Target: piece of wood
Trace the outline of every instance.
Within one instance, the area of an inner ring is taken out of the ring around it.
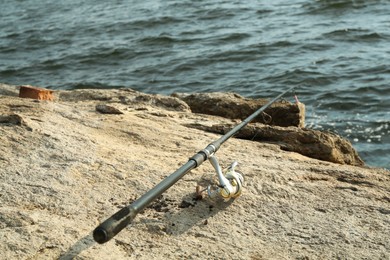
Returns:
[[[35,87],[27,85],[22,85],[24,86],[20,86],[19,95],[19,97],[24,98],[28,98],[40,100],[48,100],[53,101],[54,99],[53,91],[51,90]]]

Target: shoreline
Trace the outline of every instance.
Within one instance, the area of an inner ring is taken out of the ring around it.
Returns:
[[[389,170],[354,166],[310,158],[294,151],[283,149],[279,141],[266,142],[232,138],[218,151],[217,156],[224,168],[236,159],[245,179],[243,195],[230,203],[208,199],[194,201],[196,185],[209,182],[215,174],[211,165],[206,162],[179,181],[134,220],[132,224],[105,245],[97,245],[90,234],[97,224],[147,191],[189,159],[188,157],[221,135],[205,130],[213,126],[233,124],[238,120],[211,115],[192,113],[188,105],[178,98],[159,95],[150,95],[131,90],[102,90],[56,91],[57,101],[43,101],[17,98],[17,88],[0,86],[0,115],[5,116],[16,115],[0,123],[1,138],[0,163],[5,166],[0,169],[2,195],[0,216],[3,221],[0,235],[6,239],[0,247],[6,258],[53,258],[68,259],[76,256],[85,259],[109,259],[114,258],[137,259],[170,258],[227,258],[244,259],[335,258],[339,257],[379,259],[389,257],[390,249],[386,241],[390,240],[388,223],[390,182]],[[122,113],[104,113],[97,111],[97,105],[105,105],[116,109]]]

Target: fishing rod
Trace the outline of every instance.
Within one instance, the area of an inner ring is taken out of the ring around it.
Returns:
[[[209,160],[212,165],[215,169],[220,183],[216,190],[212,191],[210,185],[207,189],[209,196],[212,197],[219,193],[225,199],[237,198],[241,193],[243,179],[242,175],[233,169],[238,164],[235,162],[229,167],[225,176],[222,171],[215,156],[214,155],[220,147],[226,141],[255,118],[262,112],[284,95],[294,89],[294,86],[277,96],[256,111],[224,135],[211,143],[204,149],[192,156],[189,161],[163,180],[153,188],[129,205],[121,209],[98,226],[93,232],[93,237],[96,242],[103,244],[111,239],[129,224],[134,219],[136,215],[190,171],[202,164],[205,160]]]

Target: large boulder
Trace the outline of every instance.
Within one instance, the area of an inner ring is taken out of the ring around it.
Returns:
[[[265,99],[253,99],[245,98],[235,93],[228,93],[214,92],[212,93],[196,93],[192,94],[174,93],[173,96],[179,98],[188,104],[192,112],[197,113],[221,116],[221,117],[233,119],[244,119],[261,107],[265,105],[269,100]],[[283,100],[274,103],[255,119],[253,122],[258,122],[270,125],[285,126],[291,126],[304,127],[305,109],[305,105],[299,102],[293,103]]]
[[[342,164],[346,164],[358,166],[364,166],[364,163],[352,145],[349,141],[331,132],[320,131],[311,129],[292,127],[282,127],[265,125],[260,123],[253,124],[249,124],[238,132],[234,137],[262,142],[274,143],[279,145],[282,150],[291,151],[296,152],[309,157],[321,160]],[[234,125],[224,124],[218,124],[210,126],[206,125],[197,124],[191,125],[190,123],[188,126],[220,134],[224,134],[234,127]]]

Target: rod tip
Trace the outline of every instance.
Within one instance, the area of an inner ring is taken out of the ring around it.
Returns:
[[[100,244],[102,244],[108,241],[109,240],[107,232],[103,229],[99,227],[97,227],[93,232],[93,237],[96,242]]]

